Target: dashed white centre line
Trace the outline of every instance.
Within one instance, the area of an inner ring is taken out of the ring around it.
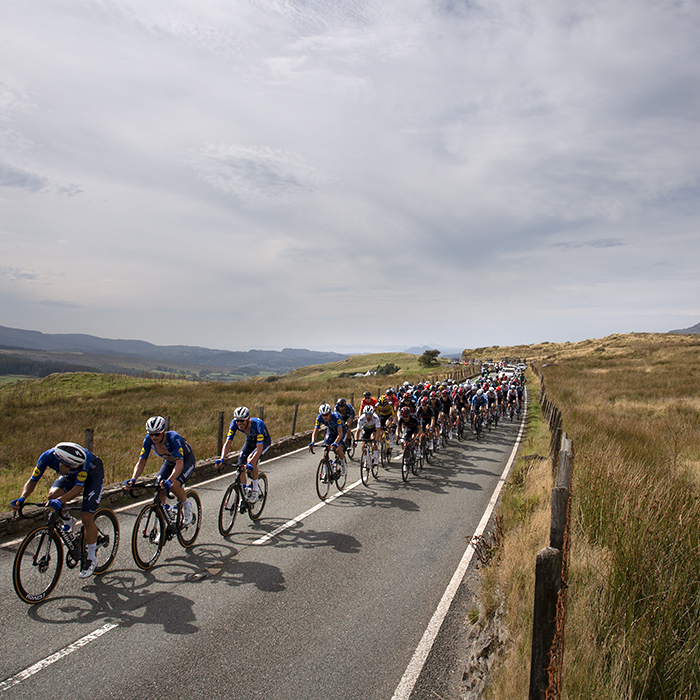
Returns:
[[[100,637],[118,626],[116,623],[106,623],[106,624],[57,652],[47,657],[15,675],[5,680],[0,683],[0,694],[26,680],[40,671]]]

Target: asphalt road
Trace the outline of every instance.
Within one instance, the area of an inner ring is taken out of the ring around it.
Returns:
[[[511,454],[520,425],[505,422],[478,443],[471,437],[463,443],[452,442],[420,476],[403,483],[398,463],[380,471],[379,479],[365,488],[359,480],[358,460],[351,462],[345,492],[261,544],[257,540],[320,504],[313,485],[318,457],[302,451],[264,463],[271,490],[262,519],[256,523],[240,515],[229,538],[219,536],[216,521],[221,496],[232,475],[195,486],[203,501],[203,526],[195,546],[184,551],[174,539],[167,544],[156,566],[149,573],[138,570],[131,556],[130,539],[138,504],[118,510],[122,543],[116,561],[106,574],[83,581],[65,566],[58,586],[47,601],[30,607],[18,599],[11,584],[11,567],[18,543],[2,543],[0,553],[0,623],[1,627],[0,688],[1,698],[224,698],[389,700],[395,692],[491,498]],[[411,698],[436,698],[433,689],[445,684],[446,652],[429,654]]]

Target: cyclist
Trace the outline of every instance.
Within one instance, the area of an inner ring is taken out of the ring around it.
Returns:
[[[193,521],[192,507],[186,497],[184,485],[190,477],[195,469],[196,461],[193,451],[185,439],[175,431],[166,431],[166,420],[161,416],[153,416],[146,421],[146,428],[147,434],[144,440],[139,458],[133,470],[132,477],[125,482],[125,488],[132,488],[136,480],[144,471],[151,450],[164,460],[158,473],[157,480],[163,487],[159,495],[165,511],[173,518],[177,512],[166,505],[166,496],[169,491],[175,495],[183,508],[183,524],[188,525]]]
[[[479,415],[483,415],[486,411],[487,405],[487,401],[483,389],[479,388],[474,395],[471,402],[472,410],[472,420],[475,421],[478,419]],[[476,426],[474,426],[474,432],[476,435]]]
[[[104,482],[104,468],[101,459],[76,443],[68,442],[61,442],[51,449],[41,454],[31,476],[24,486],[21,496],[10,503],[13,511],[19,511],[27,498],[34,490],[37,483],[47,468],[53,469],[59,476],[50,487],[47,506],[56,511],[61,511],[65,504],[82,493],[81,519],[83,523],[87,548],[87,557],[81,566],[80,578],[87,578],[93,574],[97,564],[96,547],[98,531],[94,520],[94,516],[101,499]]]
[[[362,413],[365,407],[369,405],[375,408],[378,402],[376,398],[372,397],[371,392],[367,390],[363,395],[363,399],[360,406],[360,412]]]
[[[247,499],[251,504],[257,502],[259,495],[259,462],[262,456],[269,448],[271,444],[271,437],[263,420],[259,418],[251,418],[249,409],[245,406],[238,406],[234,412],[233,419],[230,424],[229,431],[220,456],[215,463],[218,467],[223,463],[232,447],[235,434],[239,431],[245,435],[245,441],[239,453],[238,462],[239,467],[246,466],[245,470],[241,470],[240,482]],[[247,488],[247,471],[251,476],[251,489]]]
[[[377,440],[381,427],[381,422],[379,417],[371,405],[367,405],[363,409],[357,424],[356,435],[356,439],[365,442],[370,441],[374,444],[374,449],[372,453],[374,466],[378,464],[379,452],[377,444]],[[360,431],[362,431],[362,435],[360,437]]]
[[[346,427],[346,433],[352,429],[353,424],[355,417],[355,410],[351,403],[347,402],[347,399],[341,397],[337,402],[334,410],[342,417]]]
[[[422,434],[422,429],[421,424],[415,414],[408,406],[404,406],[400,411],[397,429],[397,434],[401,434],[401,440],[404,450],[411,440],[419,440]]]
[[[395,413],[394,407],[386,395],[380,397],[375,410],[379,418],[381,426],[381,430],[384,432],[395,423],[394,419]],[[389,435],[390,445],[391,445],[393,433],[390,430]]]
[[[429,441],[429,447],[432,451],[434,447],[434,436],[436,416],[430,404],[429,397],[421,397],[420,404],[416,412],[416,416],[420,423],[423,432],[425,432]]]
[[[347,431],[347,427],[342,416],[338,413],[332,411],[330,404],[324,403],[319,406],[319,413],[316,419],[309,446],[312,453],[318,431],[322,427],[326,427],[326,434],[323,445],[330,445],[335,449],[340,466],[342,475],[346,475],[347,467],[343,447]]]

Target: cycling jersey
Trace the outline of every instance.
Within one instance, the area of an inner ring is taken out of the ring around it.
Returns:
[[[85,449],[87,459],[84,465],[76,468],[69,468],[58,460],[53,448],[41,454],[29,480],[37,483],[47,468],[51,468],[59,474],[58,478],[54,481],[51,488],[61,488],[66,494],[77,485],[83,489],[83,496],[81,508],[81,512],[95,513],[100,502],[104,483],[104,471],[103,464],[100,458]],[[67,474],[61,474],[61,467],[69,469]]]
[[[315,430],[323,427],[327,427],[326,437],[324,440],[324,444],[329,444],[335,442],[339,434],[342,434],[342,440],[344,440],[347,432],[346,426],[342,416],[338,413],[332,412],[325,420],[322,414],[319,413],[315,422]]]
[[[355,416],[355,411],[353,407],[350,403],[346,403],[345,406],[340,406],[336,404],[334,411],[342,417],[344,421],[350,423]]]
[[[250,418],[249,429],[247,433],[239,427],[234,420],[231,422],[227,440],[232,440],[238,430],[245,435],[245,442],[239,453],[238,462],[239,466],[245,463],[252,452],[256,450],[259,445],[263,446],[262,455],[268,450],[271,444],[271,437],[263,420],[259,418]]]

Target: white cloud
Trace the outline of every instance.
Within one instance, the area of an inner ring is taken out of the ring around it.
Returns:
[[[384,306],[430,316],[447,296],[453,305],[429,340],[451,346],[588,337],[618,330],[662,330],[697,323],[698,257],[700,10],[696,4],[663,0],[524,3],[520,0],[475,1],[251,0],[243,3],[115,0],[65,6],[38,0],[30,16],[24,1],[6,2],[0,44],[0,209],[7,236],[1,236],[3,325],[90,333],[226,347],[352,345],[361,331],[388,345],[424,343],[392,312],[390,322],[367,310]],[[141,310],[144,298],[157,299],[165,311],[158,320]],[[503,323],[495,305],[517,309],[517,322]],[[66,274],[36,291],[57,266]]]

